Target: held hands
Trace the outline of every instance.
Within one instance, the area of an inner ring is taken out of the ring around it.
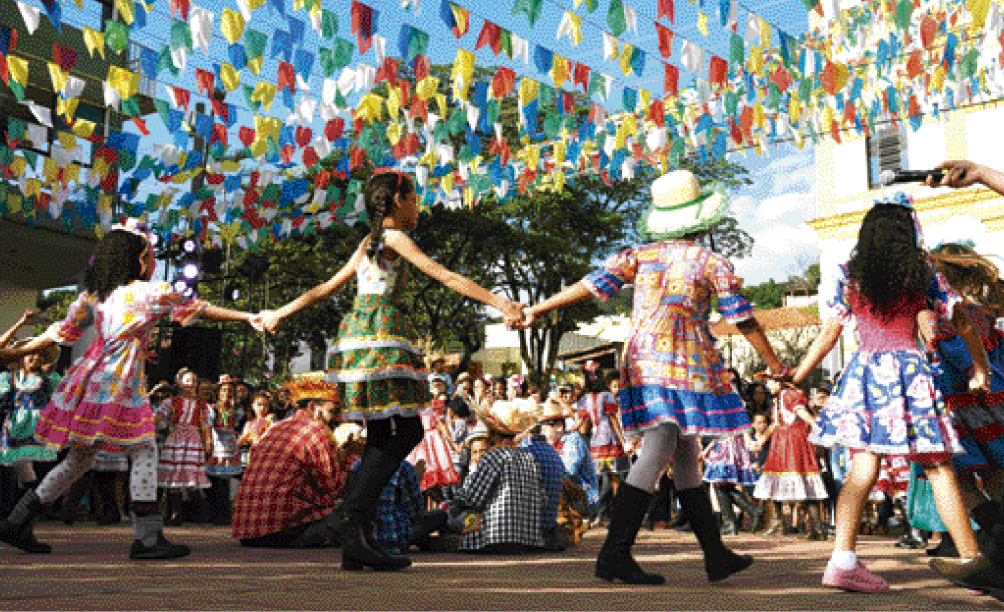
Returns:
[[[533,307],[529,307],[522,310],[521,316],[517,319],[511,320],[507,319],[506,323],[509,329],[524,329],[533,325],[540,317],[540,313]]]
[[[945,186],[955,188],[964,188],[969,187],[981,181],[982,177],[981,171],[981,167],[973,162],[965,160],[955,160],[944,162],[936,168],[944,171],[944,175],[940,181],[935,181],[931,175],[926,179],[925,184],[930,187],[938,187]]]
[[[281,321],[281,317],[277,316],[275,311],[268,310],[263,310],[251,317],[248,321],[257,332],[273,334]]]
[[[972,377],[969,382],[969,386],[970,392],[982,395],[988,393],[990,389],[989,380],[986,372],[974,368],[974,371]]]
[[[507,301],[502,310],[506,325],[508,329],[518,329],[525,317],[525,305],[517,302]]]

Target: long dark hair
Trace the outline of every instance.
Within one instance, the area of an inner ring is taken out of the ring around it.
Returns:
[[[394,200],[397,195],[403,197],[411,194],[416,189],[410,177],[400,172],[387,172],[373,175],[367,182],[364,193],[367,215],[370,228],[369,235],[370,242],[367,251],[367,256],[374,260],[382,248],[383,220],[394,212]]]
[[[999,268],[966,244],[948,243],[939,246],[930,253],[933,262],[956,292],[965,295],[998,312],[1004,309],[1004,296],[999,281]]]
[[[114,230],[107,233],[96,247],[89,265],[84,274],[83,287],[87,292],[98,297],[102,302],[118,287],[143,278],[141,257],[150,244],[143,238],[130,232],[119,230]]]
[[[848,274],[855,289],[865,301],[872,312],[883,319],[888,319],[903,300],[912,295],[923,295],[930,281],[932,270],[924,251],[919,243],[912,210],[904,206],[889,204],[875,204],[864,217],[858,236],[858,240],[848,263]]]

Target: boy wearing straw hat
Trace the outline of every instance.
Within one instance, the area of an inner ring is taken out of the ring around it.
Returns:
[[[526,311],[521,326],[526,327],[551,310],[594,296],[604,299],[614,296],[625,284],[635,284],[632,334],[625,342],[622,364],[621,417],[625,433],[643,436],[642,452],[614,499],[608,535],[597,560],[595,575],[607,581],[619,580],[632,584],[664,584],[663,576],[642,570],[630,553],[659,477],[671,464],[683,511],[688,517],[705,555],[705,568],[710,581],[719,581],[750,566],[752,557],[735,554],[722,543],[707,492],[702,488],[699,461],[701,436],[730,436],[750,428],[744,406],[732,385],[709,330],[708,318],[713,294],[724,317],[740,329],[774,373],[784,370],[753,314],[751,305],[740,293],[741,283],[727,260],[698,243],[725,214],[729,203],[720,189],[703,189],[690,171],[678,170],[662,176],[652,183],[653,205],[641,220],[640,233],[653,241],[624,251],[578,283]]]

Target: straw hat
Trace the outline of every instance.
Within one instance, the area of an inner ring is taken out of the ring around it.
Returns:
[[[58,360],[60,352],[60,347],[56,344],[49,344],[46,347],[34,352],[41,355],[43,360],[42,365],[44,366],[53,364]],[[25,339],[15,341],[10,347],[14,349],[21,347],[36,339],[34,338],[27,338]],[[21,359],[16,360],[20,363]]]
[[[322,380],[314,379],[305,377],[286,384],[283,388],[289,392],[290,399],[295,405],[304,400],[316,399],[316,400],[340,402],[340,396],[338,386]]]
[[[695,175],[687,170],[676,170],[660,177],[652,183],[652,206],[643,216],[639,223],[639,232],[649,240],[676,238],[693,232],[705,230],[719,222],[728,211],[728,200],[719,188],[706,188],[702,189]]]
[[[571,416],[571,412],[559,401],[553,397],[548,397],[544,404],[543,408],[538,417],[538,423],[556,419],[563,419]]]
[[[485,425],[479,422],[471,431],[464,440],[462,444],[464,448],[469,448],[475,441],[484,439],[485,441],[489,436],[489,431]]]
[[[536,424],[539,407],[536,402],[531,399],[517,399],[509,401],[498,400],[488,409],[477,406],[475,408],[479,418],[490,430],[505,436],[515,436]]]

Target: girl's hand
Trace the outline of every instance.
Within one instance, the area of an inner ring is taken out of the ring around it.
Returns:
[[[982,395],[983,394],[989,393],[990,386],[988,377],[986,373],[982,371],[974,369],[974,371],[969,383],[970,392]]]
[[[34,318],[39,314],[39,310],[35,309],[27,309],[21,316],[16,324],[17,327],[21,327],[27,324]]]
[[[537,311],[532,307],[523,310],[522,316],[519,320],[512,323],[509,327],[511,329],[524,329],[533,325],[539,317]]]
[[[507,327],[514,329],[524,318],[524,311],[525,305],[508,300],[502,310]]]
[[[258,330],[267,333],[274,333],[278,327],[282,320],[282,317],[277,314],[276,311],[268,310],[264,310],[257,314],[261,323],[262,329]]]

